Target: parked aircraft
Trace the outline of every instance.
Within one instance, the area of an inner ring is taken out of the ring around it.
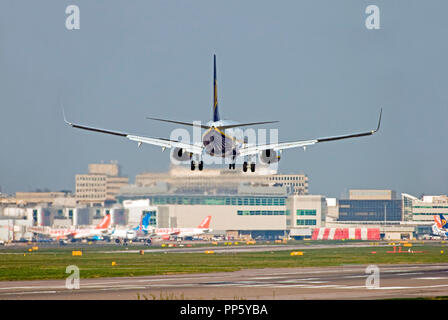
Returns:
[[[132,241],[144,241],[148,244],[150,244],[151,240],[147,230],[148,230],[149,226],[150,214],[145,214],[141,219],[140,224],[133,228],[120,229],[114,228],[108,236],[112,240],[113,240],[117,243]]]
[[[65,240],[70,239],[75,241],[79,239],[98,238],[105,235],[110,225],[111,219],[110,214],[106,214],[100,223],[93,227],[83,228],[74,227],[66,228],[60,228],[38,227],[32,227],[28,228],[28,231],[37,234],[49,237],[56,240]]]
[[[174,237],[180,238],[193,237],[202,235],[208,233],[213,230],[209,228],[211,220],[211,216],[206,216],[197,228],[148,228],[147,231],[154,239],[158,237],[167,240],[171,237],[176,236]]]

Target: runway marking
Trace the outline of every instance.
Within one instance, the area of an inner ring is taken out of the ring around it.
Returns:
[[[372,288],[369,290],[395,290],[404,289],[419,288],[417,287],[403,287],[397,286],[395,287],[384,287]]]
[[[414,270],[402,269],[380,269],[382,273],[399,273],[397,272],[401,273],[409,271],[413,271]]]
[[[219,287],[236,286],[240,286],[240,284],[236,283],[227,283],[223,284],[212,284],[208,285],[200,284],[198,285],[203,285],[205,288],[205,286],[208,287]]]
[[[106,288],[100,289],[98,290],[105,291],[115,291],[124,289],[119,287],[115,287],[113,288]],[[125,289],[147,289],[147,287],[141,287],[135,286],[137,287],[130,287]]]
[[[423,272],[411,272],[407,273],[399,273],[395,274],[398,276],[405,275],[410,275],[423,274]]]
[[[124,288],[135,287],[135,285],[130,285],[132,284],[124,285],[125,284],[121,285],[86,285],[80,286],[80,288],[85,289],[92,289],[109,288]]]
[[[162,279],[164,278],[158,279],[150,279],[136,280],[133,281],[137,282],[146,282],[155,281],[153,282],[162,281],[169,281],[186,280],[192,280],[196,279],[209,278],[207,277],[195,277],[197,278],[191,277],[187,277],[189,278],[168,278]]]
[[[6,287],[0,288],[0,290],[6,290],[23,289],[35,289],[39,288],[44,289],[66,289],[66,287],[64,286],[29,286],[25,287]]]
[[[289,279],[287,280],[278,281],[276,282],[283,283],[292,283],[301,282],[305,282],[308,280],[300,279]],[[325,282],[327,282],[326,280]]]
[[[304,288],[314,289],[317,288],[339,288],[344,285],[318,285],[316,286],[305,286]]]
[[[421,277],[419,278],[414,278],[412,279],[423,280],[443,280],[448,279],[448,277]]]
[[[447,287],[448,287],[448,284],[443,284],[445,285],[436,285],[418,286],[398,287],[382,287],[374,288],[372,289],[381,290],[389,290],[406,289],[417,289],[430,288]]]
[[[281,279],[285,277],[281,276],[278,276],[276,277],[251,277],[248,279],[257,280],[266,280],[277,279]]]
[[[278,285],[270,284],[270,287],[273,288],[280,288],[297,287],[306,287],[310,285],[306,284],[300,284],[284,285]]]
[[[252,285],[246,284],[248,285],[243,285],[240,287],[269,287],[273,285],[271,284],[250,284]]]
[[[21,292],[7,293],[3,293],[0,295],[14,295],[31,294],[43,294],[47,293],[54,294],[58,292],[56,291],[33,291],[35,292],[31,291],[33,292]]]

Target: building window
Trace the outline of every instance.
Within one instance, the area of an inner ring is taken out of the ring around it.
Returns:
[[[312,209],[314,210],[304,209],[299,209],[296,211],[296,215],[309,215],[316,216],[316,210]]]
[[[296,225],[300,225],[301,226],[305,225],[308,226],[312,226],[316,225],[316,220],[304,219],[297,219],[296,221]]]
[[[271,215],[287,215],[285,210],[238,210],[237,213],[237,215],[245,216],[248,215],[256,215],[256,216],[260,215],[264,216]]]

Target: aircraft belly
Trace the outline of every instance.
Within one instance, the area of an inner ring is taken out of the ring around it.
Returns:
[[[210,130],[204,134],[203,139],[203,143],[205,148],[205,152],[211,156],[220,157],[229,157],[233,155],[236,150],[236,145],[234,141],[231,137],[224,135],[216,130]]]

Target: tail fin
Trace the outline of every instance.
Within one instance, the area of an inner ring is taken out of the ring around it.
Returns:
[[[141,223],[142,229],[143,230],[147,230],[150,224],[150,215],[148,212],[142,219]]]
[[[201,223],[198,227],[199,228],[204,229],[208,229],[210,224],[211,218],[211,216],[207,216]]]
[[[439,215],[440,217],[441,228],[446,228],[447,226],[447,221],[445,217],[441,214]]]
[[[96,227],[96,229],[107,229],[109,226],[111,221],[111,217],[110,214],[106,214],[106,215],[102,220]]]
[[[441,219],[440,217],[435,215],[434,218],[433,216],[436,225],[439,229],[442,228]]]
[[[219,112],[218,107],[217,85],[217,80],[216,61],[216,55],[214,55],[214,95],[213,114],[213,121],[215,122],[220,120]]]

